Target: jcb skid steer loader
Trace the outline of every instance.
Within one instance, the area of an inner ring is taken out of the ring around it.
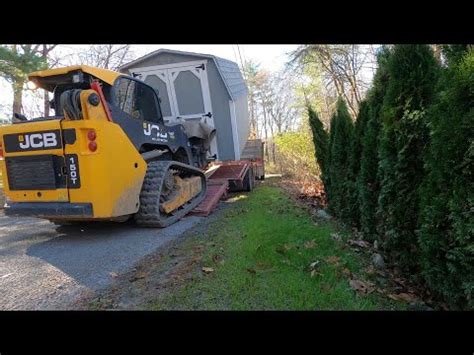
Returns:
[[[5,214],[11,216],[30,216],[44,218],[61,225],[76,221],[104,220],[124,221],[133,216],[139,225],[150,227],[164,227],[177,221],[202,201],[206,192],[206,180],[202,170],[209,161],[208,152],[215,130],[202,122],[186,122],[182,124],[164,124],[158,96],[156,90],[139,80],[116,72],[85,66],[73,66],[36,72],[29,75],[29,80],[54,94],[51,104],[57,116],[28,119],[17,113],[18,122],[0,128],[1,141],[4,157],[2,165],[6,198]]]

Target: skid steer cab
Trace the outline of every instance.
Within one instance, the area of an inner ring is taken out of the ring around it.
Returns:
[[[68,67],[36,72],[29,75],[29,80],[39,87],[53,93],[51,104],[55,116],[28,119],[16,113],[17,120],[11,125],[0,127],[0,135],[4,158],[1,162],[6,199],[5,214],[11,216],[25,216],[45,218],[59,224],[66,224],[79,221],[100,220],[124,221],[133,216],[139,225],[153,227],[164,227],[180,219],[198,204],[204,197],[206,190],[206,181],[202,169],[208,164],[210,143],[216,131],[202,122],[164,125],[157,93],[152,87],[137,79],[112,71],[85,66]]]

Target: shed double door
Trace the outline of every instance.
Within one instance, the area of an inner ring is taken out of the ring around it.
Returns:
[[[177,123],[181,120],[202,121],[215,128],[208,82],[207,71],[207,61],[197,61],[195,62],[187,62],[156,66],[152,68],[144,68],[132,71],[141,75],[141,80],[158,90],[161,103],[161,107],[165,123]],[[211,143],[211,155],[217,154],[217,146],[215,137]]]

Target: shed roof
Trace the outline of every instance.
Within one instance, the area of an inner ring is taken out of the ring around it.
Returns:
[[[144,60],[162,53],[168,53],[209,58],[213,60],[223,81],[232,100],[235,100],[242,95],[246,94],[248,90],[241,72],[238,66],[235,62],[209,54],[206,54],[165,49],[159,49],[128,63],[121,66],[119,70],[125,70],[134,67]]]

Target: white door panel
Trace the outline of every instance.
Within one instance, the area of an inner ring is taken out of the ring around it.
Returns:
[[[165,123],[169,123],[180,122],[180,120],[199,120],[213,127],[215,127],[208,81],[207,70],[207,61],[197,61],[188,64],[184,63],[169,64],[133,70],[133,72],[141,75],[141,79],[159,91],[163,115]],[[211,143],[211,150],[210,155],[217,154],[217,148],[216,137]]]
[[[160,101],[160,105],[162,110],[163,118],[165,122],[170,122],[174,121],[176,116],[175,107],[173,100],[172,92],[168,72],[165,70],[155,70],[157,71],[141,73],[141,80],[142,80],[153,87],[158,90]]]

